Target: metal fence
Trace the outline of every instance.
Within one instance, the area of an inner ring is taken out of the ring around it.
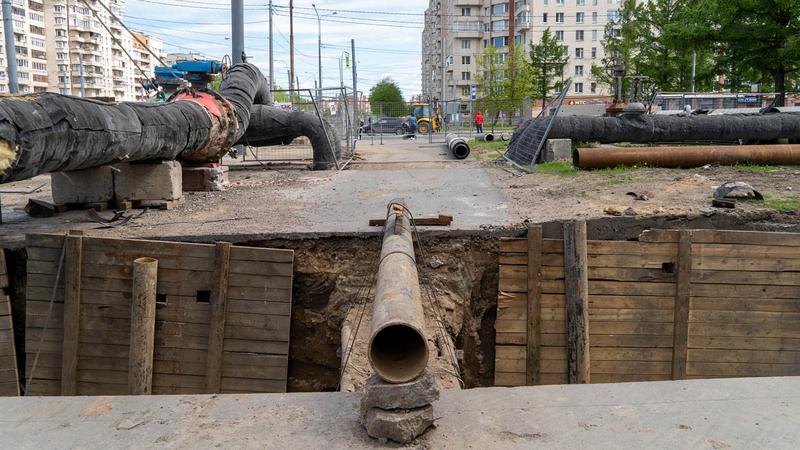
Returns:
[[[322,123],[330,140],[338,140],[340,149],[335,156],[337,169],[344,169],[354,158],[359,123],[353,119],[354,115],[353,90],[347,87],[340,88],[327,88],[319,90],[302,89],[273,91],[274,101],[273,106],[289,111],[305,112],[316,116]],[[242,161],[247,162],[274,163],[296,163],[313,161],[313,150],[310,140],[306,137],[299,137],[286,145],[263,147],[247,147],[242,156]],[[321,96],[317,97],[319,91]]]
[[[770,106],[778,94],[772,93],[660,93],[655,96],[653,104],[663,111],[669,111],[684,110],[687,105],[694,111],[702,109],[707,110],[739,109],[752,108],[764,108]]]

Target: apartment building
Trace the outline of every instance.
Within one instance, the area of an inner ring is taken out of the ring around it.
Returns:
[[[22,93],[43,92],[55,92],[70,95],[90,97],[112,98],[118,101],[145,101],[146,96],[140,82],[145,77],[138,72],[131,58],[151,76],[156,63],[148,52],[143,57],[139,43],[135,45],[129,33],[95,0],[87,1],[98,17],[81,0],[13,0],[14,35],[17,45],[16,49],[20,89]],[[125,10],[125,0],[105,0],[104,4],[118,17],[123,17]],[[0,92],[8,92],[8,80],[6,72],[5,48],[0,59]],[[145,36],[143,40],[157,52],[161,52],[162,45],[158,40]]]
[[[530,42],[539,42],[544,31],[547,27],[562,44],[569,59],[562,76],[573,80],[570,97],[587,99],[609,95],[608,90],[591,79],[591,67],[605,57],[602,44],[606,24],[616,19],[621,0],[520,0],[513,2],[498,0],[431,0],[425,15],[425,29],[423,33],[422,84],[423,94],[448,101],[468,101],[473,97],[480,56],[488,48],[493,47],[501,59],[506,57],[511,41],[527,49]]]

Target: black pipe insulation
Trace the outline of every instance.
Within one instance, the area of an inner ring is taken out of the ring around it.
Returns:
[[[456,134],[448,134],[445,138],[448,148],[453,154],[454,158],[461,160],[466,159],[470,155],[471,151],[470,147],[466,140],[457,136]]]
[[[238,144],[260,147],[265,146],[286,145],[292,142],[297,137],[304,136],[310,138],[313,149],[313,170],[326,170],[335,166],[335,159],[341,155],[341,142],[335,128],[325,121],[324,125],[316,115],[300,112],[291,112],[270,106],[256,105],[251,108],[251,122],[244,136],[239,140]]]
[[[231,68],[222,84],[219,95],[192,91],[186,92],[177,100],[163,104],[131,103],[112,104],[93,100],[48,93],[0,98],[0,183],[24,180],[44,173],[84,169],[124,161],[187,159],[194,162],[219,160],[243,135],[250,122],[250,111],[253,104],[267,99],[267,84],[257,67],[249,64],[241,64]]]
[[[592,117],[588,116],[556,117],[553,122],[548,139],[570,139],[576,141],[610,143],[621,142],[649,143],[654,142],[682,142],[729,141],[745,140],[750,141],[771,141],[779,139],[800,140],[800,114],[788,113],[673,116],[626,113],[616,117]],[[525,126],[529,126],[535,121],[529,121]]]

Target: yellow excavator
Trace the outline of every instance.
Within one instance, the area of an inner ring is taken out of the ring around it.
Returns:
[[[431,126],[434,133],[441,130],[441,121],[439,117],[438,102],[434,102],[433,106],[429,103],[415,103],[412,105],[413,109],[413,114],[417,119],[418,134],[428,134],[431,130]]]

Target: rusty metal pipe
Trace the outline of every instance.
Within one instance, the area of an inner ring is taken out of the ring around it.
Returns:
[[[376,292],[373,308],[368,353],[370,363],[377,374],[387,383],[404,383],[414,380],[422,374],[428,365],[429,351],[424,330],[424,316],[410,223],[403,204],[393,202],[390,206],[385,227],[380,261],[376,281]]]
[[[703,166],[707,164],[718,163],[722,165],[750,164],[773,165],[800,165],[800,145],[786,145],[713,146],[659,147],[624,148],[578,148],[574,155],[573,162],[576,167],[583,169],[599,169],[623,166],[645,165],[650,167],[673,168],[689,168]]]

